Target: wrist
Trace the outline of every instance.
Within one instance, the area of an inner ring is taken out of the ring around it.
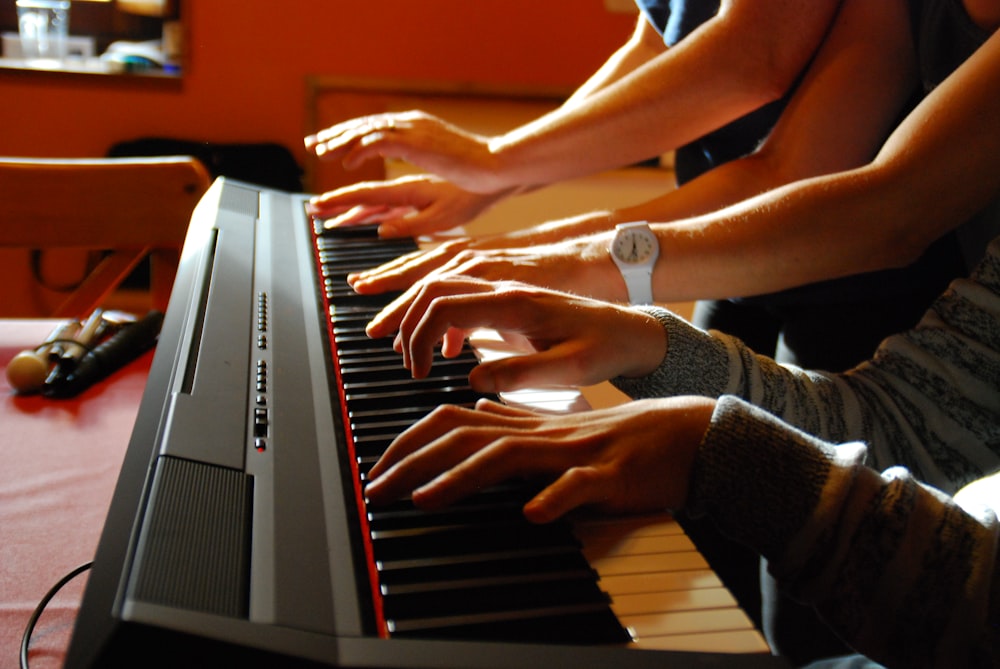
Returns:
[[[582,271],[578,285],[587,287],[583,292],[589,296],[620,304],[629,304],[628,290],[623,276],[611,256],[608,249],[614,237],[614,230],[609,231],[593,234],[570,242],[577,250],[577,254],[581,261],[579,265]]]
[[[506,135],[500,135],[490,138],[487,142],[487,151],[489,158],[489,179],[492,186],[492,192],[516,193],[532,186],[527,181],[517,178],[518,166],[512,143],[506,139]]]
[[[630,308],[631,317],[630,322],[633,326],[628,341],[630,341],[629,349],[633,356],[619,374],[619,378],[636,379],[647,377],[654,373],[659,369],[666,357],[669,343],[667,331],[656,316],[640,308]]]

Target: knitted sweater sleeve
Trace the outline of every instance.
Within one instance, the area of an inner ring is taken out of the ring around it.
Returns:
[[[645,378],[615,378],[614,384],[633,398],[690,395],[718,397],[727,393],[743,398],[807,432],[832,442],[861,441],[868,446],[869,465],[880,470],[896,465],[905,466],[916,477],[949,493],[1000,465],[1000,394],[997,381],[1000,377],[1000,240],[995,240],[971,278],[955,281],[912,330],[885,339],[872,359],[843,374],[808,371],[757,355],[737,339],[722,333],[701,331],[663,308],[645,308],[662,323],[668,335],[668,352],[659,368]]]
[[[995,666],[1000,659],[1000,566],[997,561],[998,522],[993,511],[979,505],[964,510],[951,498],[916,481],[910,473],[898,466],[881,474],[864,466],[865,448],[860,443],[831,444],[796,429],[736,397],[721,397],[696,459],[688,501],[689,509],[710,516],[723,532],[757,549],[767,560],[781,587],[800,600],[813,605],[833,628],[857,650],[888,666]],[[1000,475],[984,481],[991,502],[1000,496]]]

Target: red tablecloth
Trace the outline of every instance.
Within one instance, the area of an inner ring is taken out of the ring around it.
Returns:
[[[4,373],[0,378],[0,455],[0,668],[17,667],[21,637],[30,615],[49,588],[73,568],[92,559],[136,415],[153,354],[149,353],[72,400],[57,400],[13,394]],[[61,666],[86,577],[82,574],[59,593],[44,612],[33,634],[29,658],[33,669]],[[43,320],[0,320],[0,367],[4,368],[19,351],[37,346],[57,323]]]

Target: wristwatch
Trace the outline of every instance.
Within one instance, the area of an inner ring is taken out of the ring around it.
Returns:
[[[642,221],[617,225],[615,235],[610,245],[609,252],[625,281],[630,301],[633,305],[653,303],[652,282],[652,271],[659,254],[659,241],[646,222]]]

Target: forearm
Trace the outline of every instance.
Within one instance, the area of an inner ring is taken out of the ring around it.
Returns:
[[[740,340],[722,333],[705,333],[662,308],[645,308],[666,328],[668,351],[658,369],[645,378],[614,380],[623,391],[635,398],[694,394],[712,397],[734,395],[761,407],[789,423],[829,441],[862,441],[869,445],[871,465],[879,469],[902,464],[926,482],[950,493],[1000,464],[1000,455],[988,446],[1000,441],[1000,398],[995,391],[995,380],[1000,373],[1000,355],[988,329],[974,324],[993,322],[1000,311],[1000,241],[995,243],[970,279],[955,280],[912,330],[885,339],[869,362],[841,375],[804,370],[753,354]]]
[[[584,104],[593,95],[613,85],[661,54],[665,48],[660,38],[641,16],[637,20],[636,26],[629,40],[620,48],[582,85],[561,105],[564,111]]]
[[[468,248],[481,249],[521,248],[561,242],[567,240],[614,229],[614,213],[610,211],[594,211],[580,215],[541,224],[524,229],[478,239],[471,242]]]
[[[990,649],[996,647],[996,608],[990,597],[997,574],[996,557],[997,525],[992,512],[973,517],[961,511],[956,505],[899,470],[881,475],[863,466],[864,450],[858,443],[835,446],[790,429],[771,416],[728,397],[720,401],[696,459],[689,496],[689,506],[713,519],[724,532],[764,554],[781,587],[805,602],[815,604],[828,623],[854,647],[877,660],[900,666],[970,666],[982,660],[991,662]]]
[[[1000,73],[1000,36],[998,32],[949,78],[935,89],[896,129],[870,164],[851,170],[798,181],[715,213],[657,227],[661,242],[661,260],[654,271],[654,294],[662,301],[754,295],[858,273],[904,266],[914,261],[935,240],[960,225],[1000,194],[1000,128],[995,122],[1000,98],[995,82]]]
[[[690,395],[713,397],[732,395],[758,406],[780,417],[788,423],[826,440],[843,441],[863,438],[859,426],[857,405],[845,383],[838,376],[781,365],[769,358],[757,355],[738,339],[720,332],[704,332],[664,308],[643,306],[642,310],[659,319],[667,334],[667,352],[659,367],[645,378],[615,378],[613,384],[634,399]],[[844,415],[845,405],[851,411],[849,416]]]
[[[472,248],[492,249],[499,248],[512,248],[553,243],[612,230],[617,224],[638,221],[668,222],[691,218],[710,213],[760,194],[785,183],[788,172],[783,169],[775,170],[772,163],[752,155],[717,167],[680,188],[673,189],[658,197],[639,204],[611,210],[596,211],[478,240],[471,244]]]
[[[780,96],[786,91],[816,48],[837,2],[805,2],[752,3],[741,0],[683,41],[636,70],[587,96],[585,103],[565,107],[490,142],[502,174],[497,177],[505,183],[545,183],[630,164],[669,151],[727,123]],[[791,14],[795,16],[796,30],[784,30]],[[779,31],[783,40],[772,39]]]

